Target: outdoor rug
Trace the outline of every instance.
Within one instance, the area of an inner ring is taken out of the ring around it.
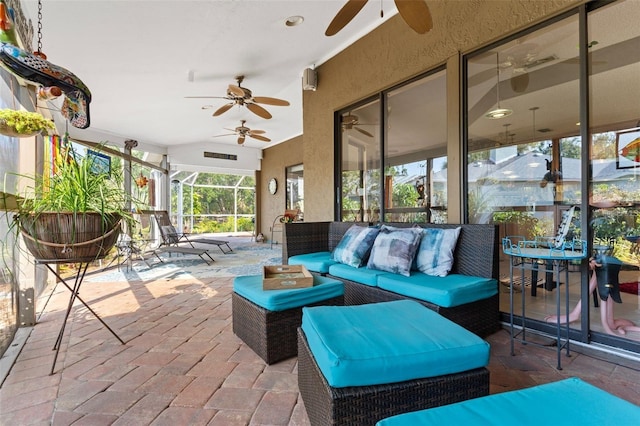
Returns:
[[[228,242],[234,252],[223,254],[215,245],[197,244],[197,248],[209,248],[209,253],[216,261],[208,265],[198,256],[173,253],[164,253],[160,254],[162,262],[150,252],[145,255],[146,263],[140,260],[134,260],[130,269],[126,263],[121,265],[119,269],[115,264],[104,270],[88,274],[85,278],[85,282],[151,281],[162,279],[205,279],[215,277],[226,277],[244,275],[257,275],[262,274],[263,265],[276,265],[282,263],[282,245],[274,245],[272,250],[270,244],[250,242],[245,238],[237,240],[233,237],[223,239]]]

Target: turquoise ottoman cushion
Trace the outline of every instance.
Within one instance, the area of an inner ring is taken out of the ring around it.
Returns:
[[[413,270],[409,277],[396,274],[385,274],[378,277],[378,287],[396,293],[416,299],[423,300],[444,307],[454,307],[484,299],[494,296],[498,291],[497,281],[494,279],[456,274],[452,274],[442,277],[427,275]]]
[[[329,273],[329,267],[339,262],[332,259],[332,254],[328,251],[323,252],[318,252],[299,255],[289,257],[288,262],[289,265],[301,265],[306,266],[307,270],[323,274]]]
[[[329,384],[334,387],[377,385],[438,376],[466,371],[486,366],[489,359],[489,344],[479,337],[415,301],[403,300],[398,301],[352,306],[324,306],[303,308],[302,328],[313,356]]]
[[[252,275],[250,276],[239,276],[234,279],[233,288],[234,292],[259,306],[271,311],[283,311],[288,309],[295,308],[343,295],[343,283],[337,280],[318,276],[314,276],[314,283],[313,287],[297,289],[273,290],[268,290],[264,291],[262,288],[262,275]]]
[[[491,395],[448,405],[394,416],[380,421],[375,425],[385,426],[444,425],[515,425],[524,426],[555,425],[563,423],[582,426],[623,425],[637,424],[640,420],[640,407],[604,391],[577,378],[571,378],[520,390]]]
[[[377,283],[378,276],[389,273],[384,271],[371,269],[364,267],[360,267],[358,268],[343,264],[338,263],[329,267],[329,274],[335,277],[342,278],[351,281],[375,287]]]

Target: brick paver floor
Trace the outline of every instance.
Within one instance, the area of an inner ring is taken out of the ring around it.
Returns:
[[[59,285],[0,390],[0,424],[5,425],[285,425],[308,425],[308,419],[297,389],[297,363],[295,358],[268,366],[233,334],[231,307],[232,278],[214,278],[204,281],[157,280],[149,282],[84,283],[81,292],[82,297],[126,343],[122,344],[100,324],[84,306],[76,303],[64,336],[54,374],[50,375],[54,344],[69,297],[68,290]],[[487,339],[491,345],[491,393],[523,388],[575,375],[614,394],[640,405],[640,365],[633,361],[606,360],[574,352],[571,357],[563,359],[563,371],[556,370],[556,354],[553,348],[517,345],[516,356],[510,356],[508,332],[501,330]]]

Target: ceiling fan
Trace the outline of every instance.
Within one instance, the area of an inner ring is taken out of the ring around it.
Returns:
[[[342,125],[342,131],[349,130],[353,129],[369,137],[375,137],[371,133],[357,126],[368,125],[359,122],[358,116],[350,114],[341,117]]]
[[[399,13],[406,23],[416,32],[420,34],[424,34],[433,28],[432,18],[428,6],[424,0],[394,0]],[[325,36],[332,36],[338,33],[343,28],[357,15],[367,2],[369,0],[349,0],[340,10],[331,22],[325,32]]]
[[[213,137],[217,137],[234,135],[238,135],[237,144],[241,145],[244,143],[247,136],[252,138],[258,140],[265,142],[270,142],[271,140],[261,135],[266,132],[263,130],[253,130],[245,126],[246,120],[241,120],[241,125],[234,129],[224,128],[234,133],[225,134],[213,136]]]
[[[507,70],[511,70],[511,77],[508,79],[512,90],[517,93],[522,93],[526,91],[529,83],[529,72],[535,68],[559,58],[553,54],[543,58],[538,58],[539,50],[539,46],[534,43],[520,43],[501,52],[497,52],[500,63],[496,64],[495,55],[488,56],[486,59],[493,61],[493,67],[483,71],[473,76],[470,80],[470,84],[478,84],[489,79],[495,78],[496,72],[501,74]]]
[[[269,97],[254,97],[250,89],[240,86],[244,78],[243,74],[235,77],[237,81],[237,85],[229,84],[226,96],[221,97],[215,96],[189,96],[185,98],[213,98],[226,99],[232,102],[224,105],[216,110],[212,116],[218,116],[229,110],[233,105],[245,106],[253,113],[263,118],[269,119],[273,116],[264,108],[257,104],[263,104],[277,106],[290,106],[289,102],[285,100]],[[214,108],[214,105],[206,105],[201,108],[206,109]]]

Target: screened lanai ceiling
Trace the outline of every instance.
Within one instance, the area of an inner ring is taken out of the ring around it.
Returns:
[[[350,24],[333,37],[324,37],[324,31],[344,0],[271,1],[236,0],[200,1],[109,1],[103,0],[83,1],[49,0],[42,3],[42,46],[50,61],[72,70],[90,87],[93,95],[91,106],[91,127],[85,131],[69,128],[74,137],[96,141],[109,140],[122,143],[126,139],[137,139],[140,148],[155,153],[171,147],[202,143],[208,146],[237,146],[235,136],[211,138],[247,119],[247,127],[261,129],[274,142],[268,143],[248,138],[244,146],[259,150],[302,134],[302,77],[303,69],[319,65],[396,13],[393,1],[369,2]],[[577,25],[572,28],[554,25],[534,37],[526,36],[472,58],[469,64],[469,136],[493,134],[493,138],[475,141],[477,148],[504,142],[504,123],[508,123],[511,143],[532,138],[532,107],[537,107],[538,122],[551,132],[545,136],[565,136],[577,133],[578,36]],[[607,105],[614,102],[639,102],[640,86],[616,85],[616,81],[633,81],[628,75],[640,75],[640,32],[635,13],[627,10],[637,2],[629,1],[593,15],[590,25],[592,68],[594,86],[602,89],[592,95],[598,106],[591,120],[592,126],[631,126],[640,119],[638,108],[627,108],[629,116],[609,116]],[[266,106],[273,116],[271,120],[261,118],[243,108],[234,107],[220,117],[212,117],[212,109],[202,110],[203,105],[223,106],[225,99],[186,99],[187,96],[223,96],[236,75],[245,75],[243,85],[251,89],[254,95],[286,99],[292,104],[288,107]],[[444,117],[441,107],[417,96],[417,102],[405,102],[394,106],[395,130],[400,138],[416,145],[426,140],[444,147],[447,136],[444,132],[431,134],[416,126],[421,117]],[[484,119],[483,114],[495,105],[496,85],[494,77],[496,49],[500,52],[500,102],[515,112],[504,121]],[[525,69],[528,77],[528,86],[522,93],[514,91],[511,81],[515,74]],[[37,0],[23,0],[26,11],[35,24],[37,17]],[[565,102],[544,103],[551,92],[567,92]],[[287,17],[304,16],[303,25],[285,26]],[[318,87],[321,91],[323,77],[319,75]],[[384,11],[384,18],[380,19],[380,6]]]
[[[212,138],[238,126],[244,118],[249,128],[264,130],[271,143],[247,138],[244,147],[261,149],[302,134],[302,75],[304,70],[319,65],[397,13],[393,0],[371,2],[337,35],[328,38],[323,33],[345,0],[214,0],[200,1],[168,0],[88,1],[44,0],[42,4],[42,49],[50,61],[70,70],[84,81],[92,93],[90,129],[84,130],[69,128],[72,137],[96,141],[108,139],[120,143],[127,139],[138,140],[140,148],[167,147],[204,143],[214,146],[237,145],[236,136]],[[212,117],[212,113],[228,101],[224,99],[187,99],[188,96],[225,96],[229,85],[235,84],[237,75],[245,75],[242,86],[250,89],[254,96],[281,98],[291,102],[289,107],[263,105],[274,117],[267,121],[244,108],[234,107],[219,117]],[[22,0],[23,7],[37,30],[38,1]],[[305,22],[296,26],[286,26],[287,18],[302,16]],[[384,10],[384,18],[380,18],[380,7]],[[206,105],[213,105],[213,109],[201,109]]]

